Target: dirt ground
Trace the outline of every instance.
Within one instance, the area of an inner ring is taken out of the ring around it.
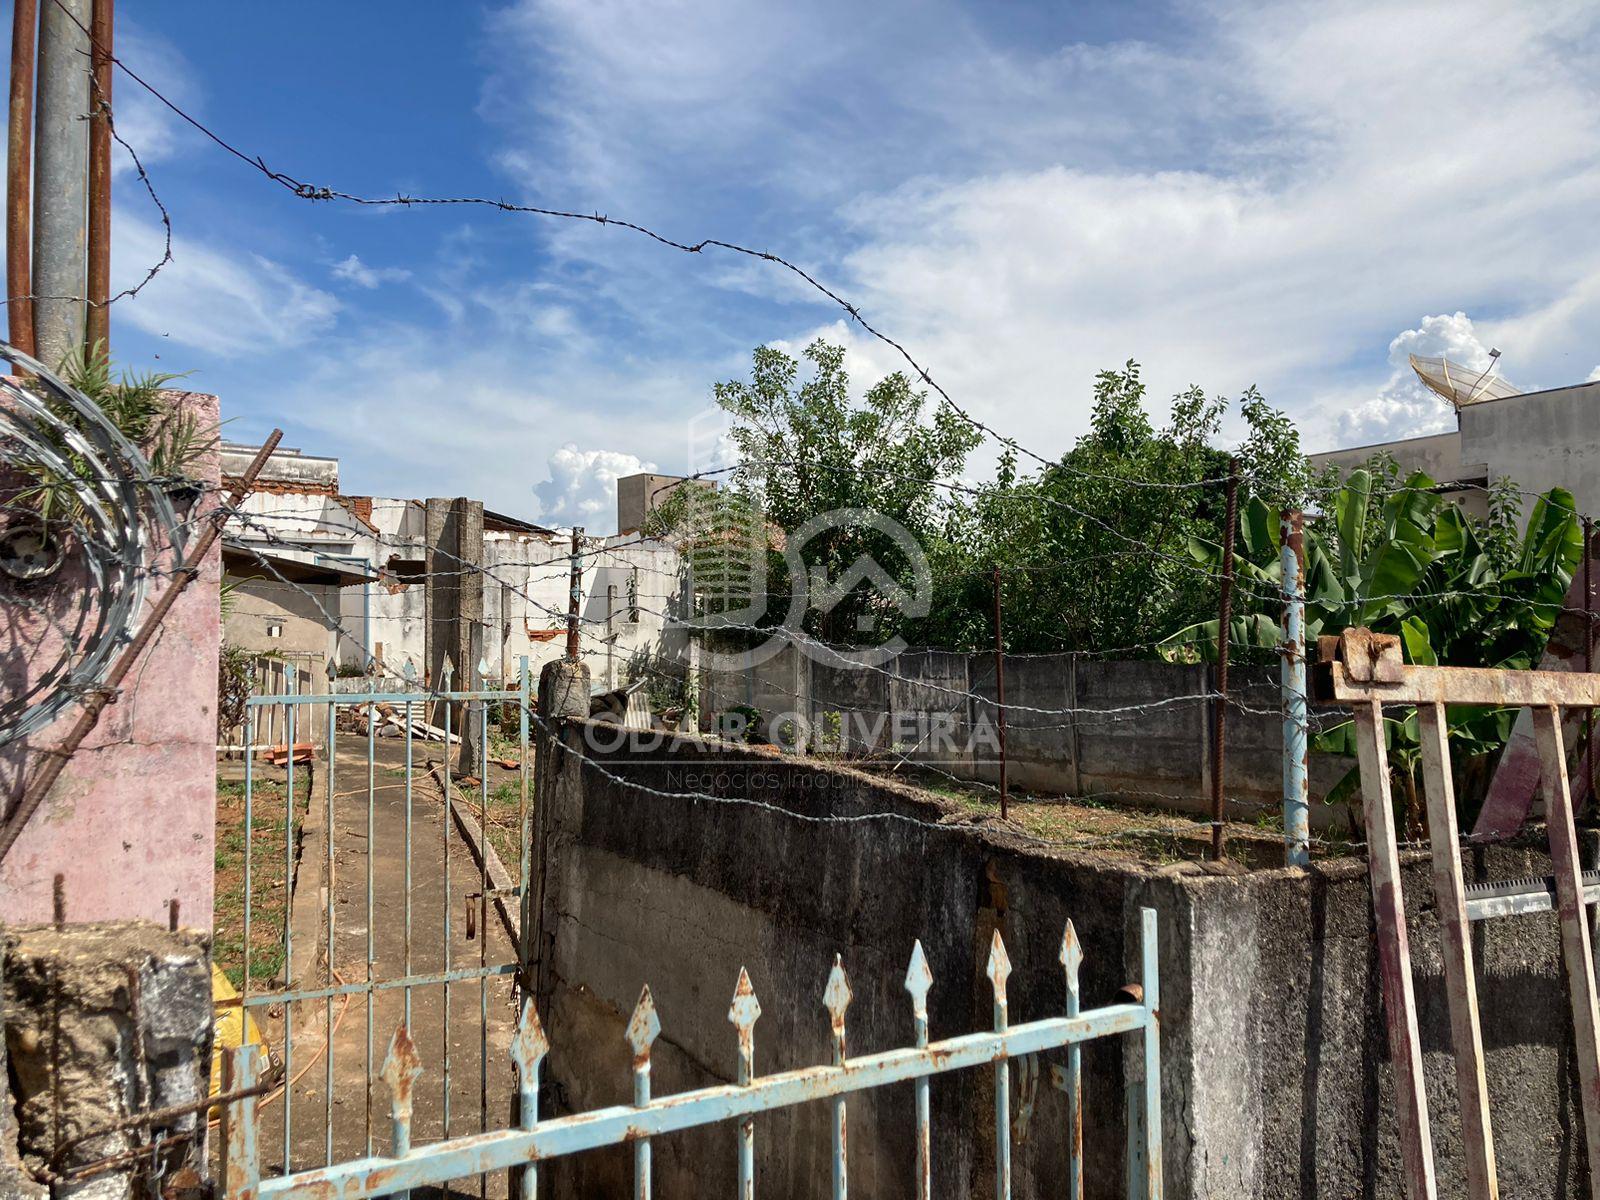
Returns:
[[[1210,823],[1197,815],[1108,802],[1033,794],[1013,789],[1008,799],[1008,817],[1012,828],[1073,853],[1124,861],[1131,859],[1146,863],[1207,862],[1211,857]],[[1226,857],[1245,870],[1283,867],[1284,846],[1281,817],[1270,811],[1255,823],[1233,820],[1224,823]],[[996,788],[910,767],[899,772],[874,772],[921,788],[967,809],[975,821],[998,820],[998,797]],[[1312,858],[1336,857],[1348,852],[1341,841],[1321,836],[1312,842]]]
[[[407,829],[405,746],[401,739],[376,739],[369,791],[366,737],[341,733],[333,776],[332,970],[328,971],[328,906],[322,902],[327,791],[326,762],[317,762],[305,823],[291,926],[295,967],[301,991],[373,981],[378,987],[332,998],[316,997],[253,1009],[275,1058],[290,1079],[289,1098],[274,1093],[263,1109],[263,1164],[270,1174],[281,1172],[286,1155],[295,1171],[386,1150],[390,1143],[389,1090],[378,1076],[392,1034],[410,1003],[410,1031],[422,1061],[412,1125],[412,1146],[508,1124],[508,1102],[516,1087],[507,1056],[515,1018],[510,976],[385,988],[407,977],[515,963],[515,949],[492,906],[482,920],[481,869],[447,815],[430,763],[443,763],[439,744],[413,741],[410,814],[410,951],[406,939]],[[281,832],[284,770],[253,767],[260,794],[277,796],[278,810],[265,820]],[[504,1196],[504,1178],[458,1181],[449,1194]],[[517,779],[517,772],[491,766],[491,798]],[[282,991],[282,979],[263,982],[253,960],[251,994]],[[258,809],[256,855],[272,838]],[[270,948],[282,959],[281,904]],[[257,916],[252,915],[253,957],[263,956]],[[257,914],[272,910],[253,879]],[[242,766],[224,763],[224,793],[230,777],[242,775]],[[296,770],[296,795],[304,792],[304,768]],[[218,923],[226,929],[231,915],[219,906]],[[232,841],[243,844],[240,819]],[[242,904],[242,876],[233,890]],[[508,824],[515,827],[515,792]],[[224,852],[219,822],[219,867]],[[477,812],[476,788],[469,804]]]

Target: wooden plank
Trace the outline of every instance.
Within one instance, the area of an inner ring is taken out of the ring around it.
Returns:
[[[1433,704],[1440,703],[1544,708],[1549,706],[1600,707],[1600,674],[1457,667],[1437,667],[1408,664],[1399,668],[1396,681],[1355,680],[1344,662],[1334,662],[1332,666],[1333,701],[1343,703],[1375,701],[1390,704]]]
[[[1578,1074],[1588,1156],[1591,1195],[1600,1197],[1600,1020],[1590,938],[1582,894],[1581,873],[1568,778],[1560,709],[1552,705],[1534,710],[1535,733],[1543,766],[1543,781],[1550,852],[1555,876],[1562,945],[1573,1017]]]
[[[1428,1112],[1424,1088],[1420,1041],[1413,988],[1386,749],[1383,737],[1381,702],[1374,700],[1356,705],[1354,711],[1374,913],[1376,920],[1384,1013],[1393,1067],[1406,1196],[1410,1200],[1436,1200],[1437,1193]]]
[[[1441,934],[1441,947],[1455,1057],[1465,1172],[1470,1200],[1494,1200],[1499,1194],[1492,1136],[1474,967],[1458,841],[1457,815],[1448,748],[1448,728],[1443,704],[1420,706],[1418,718],[1431,847],[1433,882]]]

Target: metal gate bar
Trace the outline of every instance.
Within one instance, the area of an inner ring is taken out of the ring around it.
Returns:
[[[738,1122],[733,1144],[743,1197],[753,1197],[754,1115],[822,1100],[833,1105],[832,1186],[834,1197],[845,1198],[848,1178],[847,1101],[851,1094],[901,1083],[914,1083],[918,1132],[914,1150],[919,1181],[929,1184],[932,1145],[925,1084],[933,1075],[991,1066],[1000,1081],[1010,1061],[1106,1037],[1125,1036],[1139,1041],[1143,1057],[1141,1120],[1128,1123],[1128,1195],[1153,1200],[1162,1196],[1159,987],[1156,914],[1141,909],[1141,984],[1134,1000],[1012,1026],[1006,1019],[1008,960],[998,931],[993,938],[988,972],[994,989],[995,1030],[927,1043],[925,998],[932,981],[919,943],[914,949],[906,984],[911,999],[915,1046],[851,1058],[845,1055],[845,1013],[852,997],[842,965],[836,961],[823,997],[833,1033],[834,1063],[763,1076],[753,1074],[753,1026],[761,1010],[743,970],[729,1015],[737,1033],[737,1082],[664,1097],[650,1096],[650,1048],[662,1028],[647,986],[627,1027],[635,1102],[541,1122],[537,1114],[538,1073],[550,1045],[530,999],[525,997],[511,1057],[518,1076],[521,1127],[414,1147],[410,1136],[415,1084],[423,1070],[404,1022],[395,1032],[382,1073],[391,1090],[392,1152],[272,1179],[261,1179],[258,1099],[249,1096],[224,1109],[225,1200],[327,1200],[382,1196],[491,1172],[517,1170],[522,1200],[536,1197],[538,1163],[606,1146],[634,1146],[635,1197],[651,1196],[650,1138],[725,1122]],[[1001,1198],[1009,1197],[1010,1118],[1004,1092],[997,1086],[997,1186]],[[229,1077],[236,1087],[252,1077],[255,1061],[249,1047],[231,1052]],[[1069,922],[1059,958],[1073,984],[1081,956]],[[1066,1129],[1070,1179],[1081,1174],[1081,1143]]]
[[[1498,1191],[1469,928],[1469,921],[1550,909],[1544,881],[1534,880],[1514,895],[1494,896],[1494,904],[1469,900],[1459,857],[1460,838],[1449,761],[1446,704],[1530,707],[1540,755],[1555,907],[1559,914],[1563,957],[1572,1013],[1591,1192],[1600,1196],[1600,1016],[1585,903],[1588,891],[1579,859],[1567,771],[1562,708],[1600,706],[1600,674],[1420,666],[1404,664],[1398,638],[1351,628],[1320,646],[1322,700],[1354,706],[1386,1024],[1395,1074],[1406,1189],[1411,1200],[1434,1200],[1436,1187],[1398,859],[1381,709],[1385,703],[1417,706],[1433,872],[1455,1056],[1468,1193],[1472,1200],[1493,1200]]]
[[[267,751],[254,743],[257,728],[283,729],[286,755],[283,789],[284,849],[283,986],[253,987],[254,838],[260,779],[253,751],[244,760],[244,881],[242,975],[238,997],[230,1002],[252,1012],[283,1006],[281,1160],[287,1174],[295,1165],[295,1013],[320,1000],[324,1034],[322,1165],[332,1165],[335,1155],[333,1100],[336,1088],[335,1004],[343,998],[360,997],[364,1021],[360,1046],[350,1042],[349,1050],[364,1057],[365,1079],[360,1147],[370,1156],[375,1140],[372,1094],[377,996],[401,989],[404,1024],[412,1025],[414,989],[439,987],[444,1007],[440,1109],[446,1137],[450,1136],[451,985],[477,982],[479,995],[479,1131],[488,1130],[488,1033],[490,980],[521,979],[524,947],[515,947],[514,961],[490,963],[488,949],[489,711],[491,704],[517,704],[519,719],[518,885],[508,890],[523,895],[531,863],[527,845],[530,676],[523,657],[516,689],[488,689],[480,662],[477,689],[449,691],[451,666],[446,662],[442,690],[311,693],[296,686],[296,672],[285,672],[285,692],[251,697],[246,702],[245,745],[255,751]],[[441,807],[443,969],[417,972],[413,958],[414,715],[419,701],[441,701],[445,724],[444,801]],[[342,707],[367,710],[365,793],[364,964],[359,979],[336,978],[336,882],[341,858],[336,800],[349,794],[337,791],[338,710]],[[400,972],[385,978],[379,967],[375,922],[377,704],[404,709],[402,940]],[[452,958],[454,887],[450,875],[452,803],[451,711],[458,704],[470,719],[475,714],[482,756],[477,810],[484,843],[479,849],[478,891],[466,897],[476,907],[477,964],[457,964]],[[324,846],[319,862],[300,862],[300,880],[295,881],[297,834],[304,806],[313,803],[314,768],[296,760],[296,738],[318,704],[325,707],[327,770],[321,797]],[[296,945],[293,892],[308,887],[322,891],[320,946]],[[315,979],[301,956],[319,951],[325,960]],[[305,871],[319,866],[321,883]]]

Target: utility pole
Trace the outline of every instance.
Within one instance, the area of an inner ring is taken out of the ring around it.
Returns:
[[[8,135],[6,249],[9,340],[18,349],[36,358],[31,257],[32,151],[34,112],[35,58],[38,27],[37,0],[14,0]]]
[[[47,0],[40,13],[33,221],[33,294],[38,357],[48,367],[55,370],[82,341],[85,331],[85,294],[87,287],[87,206],[90,98],[90,0]]]
[[[582,593],[582,573],[581,546],[584,533],[583,527],[573,527],[569,563],[570,584],[566,642],[566,661],[576,664],[580,657],[579,632],[579,618]]]
[[[87,306],[85,346],[90,353],[109,354],[109,314],[111,238],[112,54],[114,0],[93,0],[92,35],[91,117],[89,124]]]

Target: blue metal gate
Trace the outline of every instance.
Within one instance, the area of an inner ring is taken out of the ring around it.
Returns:
[[[1163,1190],[1156,913],[1144,908],[1141,917],[1142,982],[1127,1000],[1085,1012],[1078,1010],[1081,948],[1069,921],[1059,954],[1066,981],[1065,1013],[1013,1026],[1008,1021],[1007,979],[1012,969],[998,931],[993,938],[987,972],[993,988],[994,1028],[930,1044],[926,1000],[933,981],[919,941],[913,949],[905,984],[911,1007],[913,1046],[854,1058],[847,1054],[846,1017],[852,990],[837,957],[821,1000],[833,1035],[831,1063],[763,1076],[754,1071],[754,1027],[762,1010],[742,970],[728,1016],[736,1032],[736,1082],[658,1098],[651,1093],[651,1048],[662,1027],[646,985],[625,1032],[632,1055],[632,1103],[540,1122],[537,1112],[540,1065],[550,1046],[531,1000],[523,997],[516,1035],[509,1052],[518,1082],[520,1126],[413,1147],[412,1131],[423,1062],[404,1020],[395,1031],[381,1073],[389,1089],[390,1131],[388,1151],[274,1178],[263,1178],[261,1102],[252,1094],[260,1065],[248,1047],[230,1057],[229,1086],[244,1096],[225,1110],[224,1180],[227,1200],[355,1200],[504,1171],[514,1171],[522,1200],[535,1200],[539,1163],[606,1146],[632,1145],[636,1200],[651,1196],[651,1138],[720,1122],[736,1123],[731,1150],[737,1157],[739,1197],[754,1198],[754,1143],[759,1113],[815,1102],[832,1106],[832,1196],[844,1200],[848,1193],[847,1102],[852,1093],[911,1083],[918,1127],[914,1153],[919,1199],[931,1197],[932,1157],[929,1094],[931,1077],[955,1071],[987,1068],[994,1073],[996,1197],[1011,1195],[1010,1062],[1064,1049],[1065,1062],[1053,1072],[1067,1094],[1068,1198],[1080,1200],[1083,1193],[1081,1045],[1093,1039],[1127,1036],[1142,1046],[1143,1080],[1130,1108],[1127,1158],[1128,1196],[1158,1200]]]
[[[281,693],[251,696],[246,706],[241,814],[219,842],[218,958],[237,979],[237,996],[219,1002],[253,1044],[232,1053],[232,1071],[260,1091],[248,1101],[256,1180],[372,1154],[386,1123],[373,1032],[396,1022],[438,1049],[436,1086],[417,1090],[407,1104],[444,1144],[467,1129],[490,1130],[490,1067],[515,1035],[525,953],[520,909],[528,881],[530,679],[525,658],[513,687],[490,688],[481,662],[474,689],[454,691],[448,662],[436,690],[424,687],[408,666],[404,690],[342,693],[330,667],[327,692],[302,691],[291,672]],[[475,739],[476,777],[463,781],[453,760],[463,737]],[[242,855],[242,881],[228,887],[219,872],[229,843]]]

